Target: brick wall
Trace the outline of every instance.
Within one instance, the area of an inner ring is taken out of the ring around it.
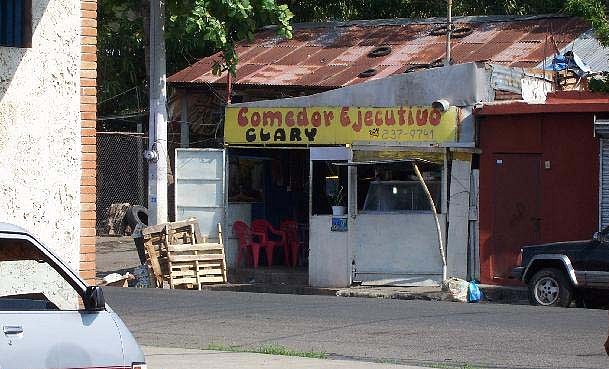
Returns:
[[[80,275],[90,284],[95,284],[95,239],[96,165],[96,76],[97,58],[96,54],[97,34],[97,0],[81,0],[81,76],[80,80],[81,112],[82,173],[80,189],[81,195]]]

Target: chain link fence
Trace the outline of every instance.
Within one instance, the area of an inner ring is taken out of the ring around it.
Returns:
[[[148,165],[141,154],[147,147],[148,138],[143,134],[137,133],[129,133],[97,132],[97,190],[96,223],[97,235],[108,235],[109,226],[108,211],[112,204],[128,203],[132,205],[138,205],[147,206],[147,195]]]

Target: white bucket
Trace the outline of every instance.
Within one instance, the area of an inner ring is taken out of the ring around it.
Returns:
[[[346,207],[344,206],[332,206],[332,215],[337,216],[341,216],[346,214]]]

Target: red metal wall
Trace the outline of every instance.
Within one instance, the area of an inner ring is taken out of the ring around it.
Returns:
[[[493,221],[494,211],[493,186],[496,164],[492,155],[502,153],[541,154],[542,167],[540,177],[541,209],[541,242],[548,242],[584,239],[589,239],[598,226],[599,142],[593,135],[593,114],[554,113],[552,114],[533,114],[490,116],[478,117],[480,145],[482,151],[480,163],[480,241],[481,279],[483,283],[505,284],[509,281],[493,279],[490,260],[493,252]],[[543,166],[545,161],[550,161],[551,168],[546,170]]]

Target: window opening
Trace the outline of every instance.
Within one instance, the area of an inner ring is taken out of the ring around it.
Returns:
[[[348,174],[347,167],[334,165],[334,161],[316,161],[313,162],[313,215],[327,215],[332,214],[332,206],[346,206],[348,195]]]
[[[0,2],[0,46],[14,47],[18,47],[22,48],[31,46],[31,0],[4,0]]]
[[[0,239],[0,311],[76,310],[80,307],[84,307],[81,297],[71,284],[62,276],[40,251],[37,247],[28,241],[19,239]]]
[[[431,211],[431,207],[422,186],[417,177],[412,162],[403,161],[388,163],[378,163],[366,165],[358,165],[357,175],[358,201],[358,210],[363,213],[372,212]],[[442,165],[429,162],[416,162],[429,189],[435,204],[439,209],[442,189]]]

